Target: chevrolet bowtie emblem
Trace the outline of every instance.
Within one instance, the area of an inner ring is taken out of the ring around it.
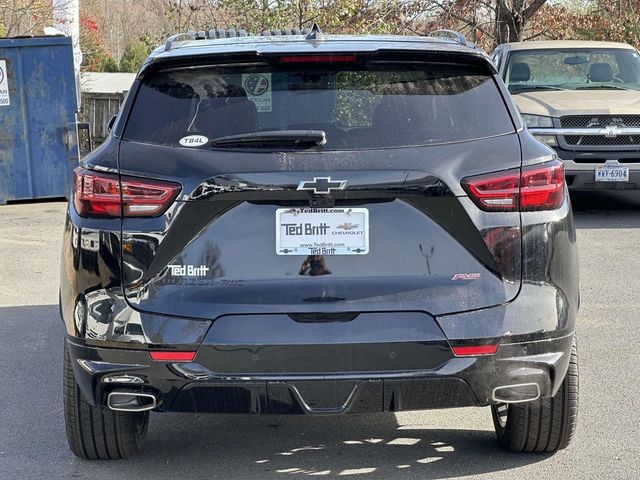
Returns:
[[[314,194],[330,194],[332,190],[344,190],[348,181],[344,180],[332,181],[330,177],[314,177],[313,181],[301,181],[296,190],[304,190],[313,191]]]
[[[621,127],[614,125],[609,125],[604,128],[604,136],[607,138],[615,138],[619,135],[622,135],[623,130],[622,127]]]

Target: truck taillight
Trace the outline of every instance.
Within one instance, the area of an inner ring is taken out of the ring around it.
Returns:
[[[482,209],[488,211],[527,211],[550,210],[558,208],[562,205],[565,194],[565,187],[564,166],[561,161],[555,160],[548,163],[516,169],[492,173],[463,179],[462,185],[474,202]]]
[[[117,175],[106,174],[90,171],[77,167],[74,171],[74,205],[79,215],[87,217],[153,217],[158,216],[165,212],[175,199],[182,188],[177,184],[152,180],[143,180],[130,177],[123,177],[119,179]]]

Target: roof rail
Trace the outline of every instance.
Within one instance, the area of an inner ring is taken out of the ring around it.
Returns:
[[[283,36],[292,35],[306,35],[310,32],[309,28],[300,29],[298,28],[291,29],[281,29],[265,30],[261,32],[258,36],[278,36],[285,35]]]
[[[453,40],[461,45],[466,46],[471,46],[462,33],[452,30],[444,29],[440,29],[429,33],[428,37],[447,39]]]
[[[314,23],[311,29],[307,28],[301,29],[297,28],[289,29],[281,29],[265,30],[257,35],[252,34],[243,29],[214,29],[203,31],[191,31],[170,36],[166,41],[164,51],[168,51],[176,47],[178,43],[193,40],[216,39],[255,36],[277,36],[300,35],[305,35],[307,40],[311,40],[320,41],[324,39],[324,34],[321,30],[318,25]]]
[[[215,29],[204,31],[190,31],[173,35],[168,38],[165,44],[165,51],[170,51],[176,44],[184,41],[195,40],[214,39],[240,37],[245,37],[249,34],[243,29],[232,29]]]
[[[165,44],[165,51],[168,51],[172,49],[175,43],[191,40],[195,40],[196,36],[195,32],[184,32],[186,33],[181,33],[170,36],[167,40]]]
[[[249,35],[245,29],[238,29],[230,28],[228,29],[212,29],[205,32],[201,32],[205,35],[203,38],[210,39],[231,38],[240,37],[246,37]]]

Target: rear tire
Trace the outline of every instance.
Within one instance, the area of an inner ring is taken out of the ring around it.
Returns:
[[[566,448],[571,441],[576,427],[578,404],[578,365],[576,341],[574,337],[568,371],[558,391],[554,397],[541,399],[530,402],[515,404],[498,404],[491,407],[493,420],[498,440],[502,447],[510,451],[519,452],[553,452]]]
[[[82,459],[120,459],[129,457],[139,451],[146,436],[148,425],[148,412],[116,412],[99,406],[95,407],[91,405],[86,401],[75,380],[68,348],[65,341],[64,356],[63,389],[64,393],[64,411],[66,430],[69,447],[76,456]]]

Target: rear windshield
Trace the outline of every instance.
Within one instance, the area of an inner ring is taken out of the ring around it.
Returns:
[[[125,139],[148,143],[178,146],[185,137],[199,135],[206,138],[200,147],[217,138],[262,131],[321,130],[326,134],[326,144],[314,148],[348,150],[434,144],[478,139],[513,132],[514,128],[505,105],[493,77],[474,66],[437,63],[394,64],[273,66],[264,64],[240,67],[205,67],[161,71],[144,80],[137,95],[124,134]]]

